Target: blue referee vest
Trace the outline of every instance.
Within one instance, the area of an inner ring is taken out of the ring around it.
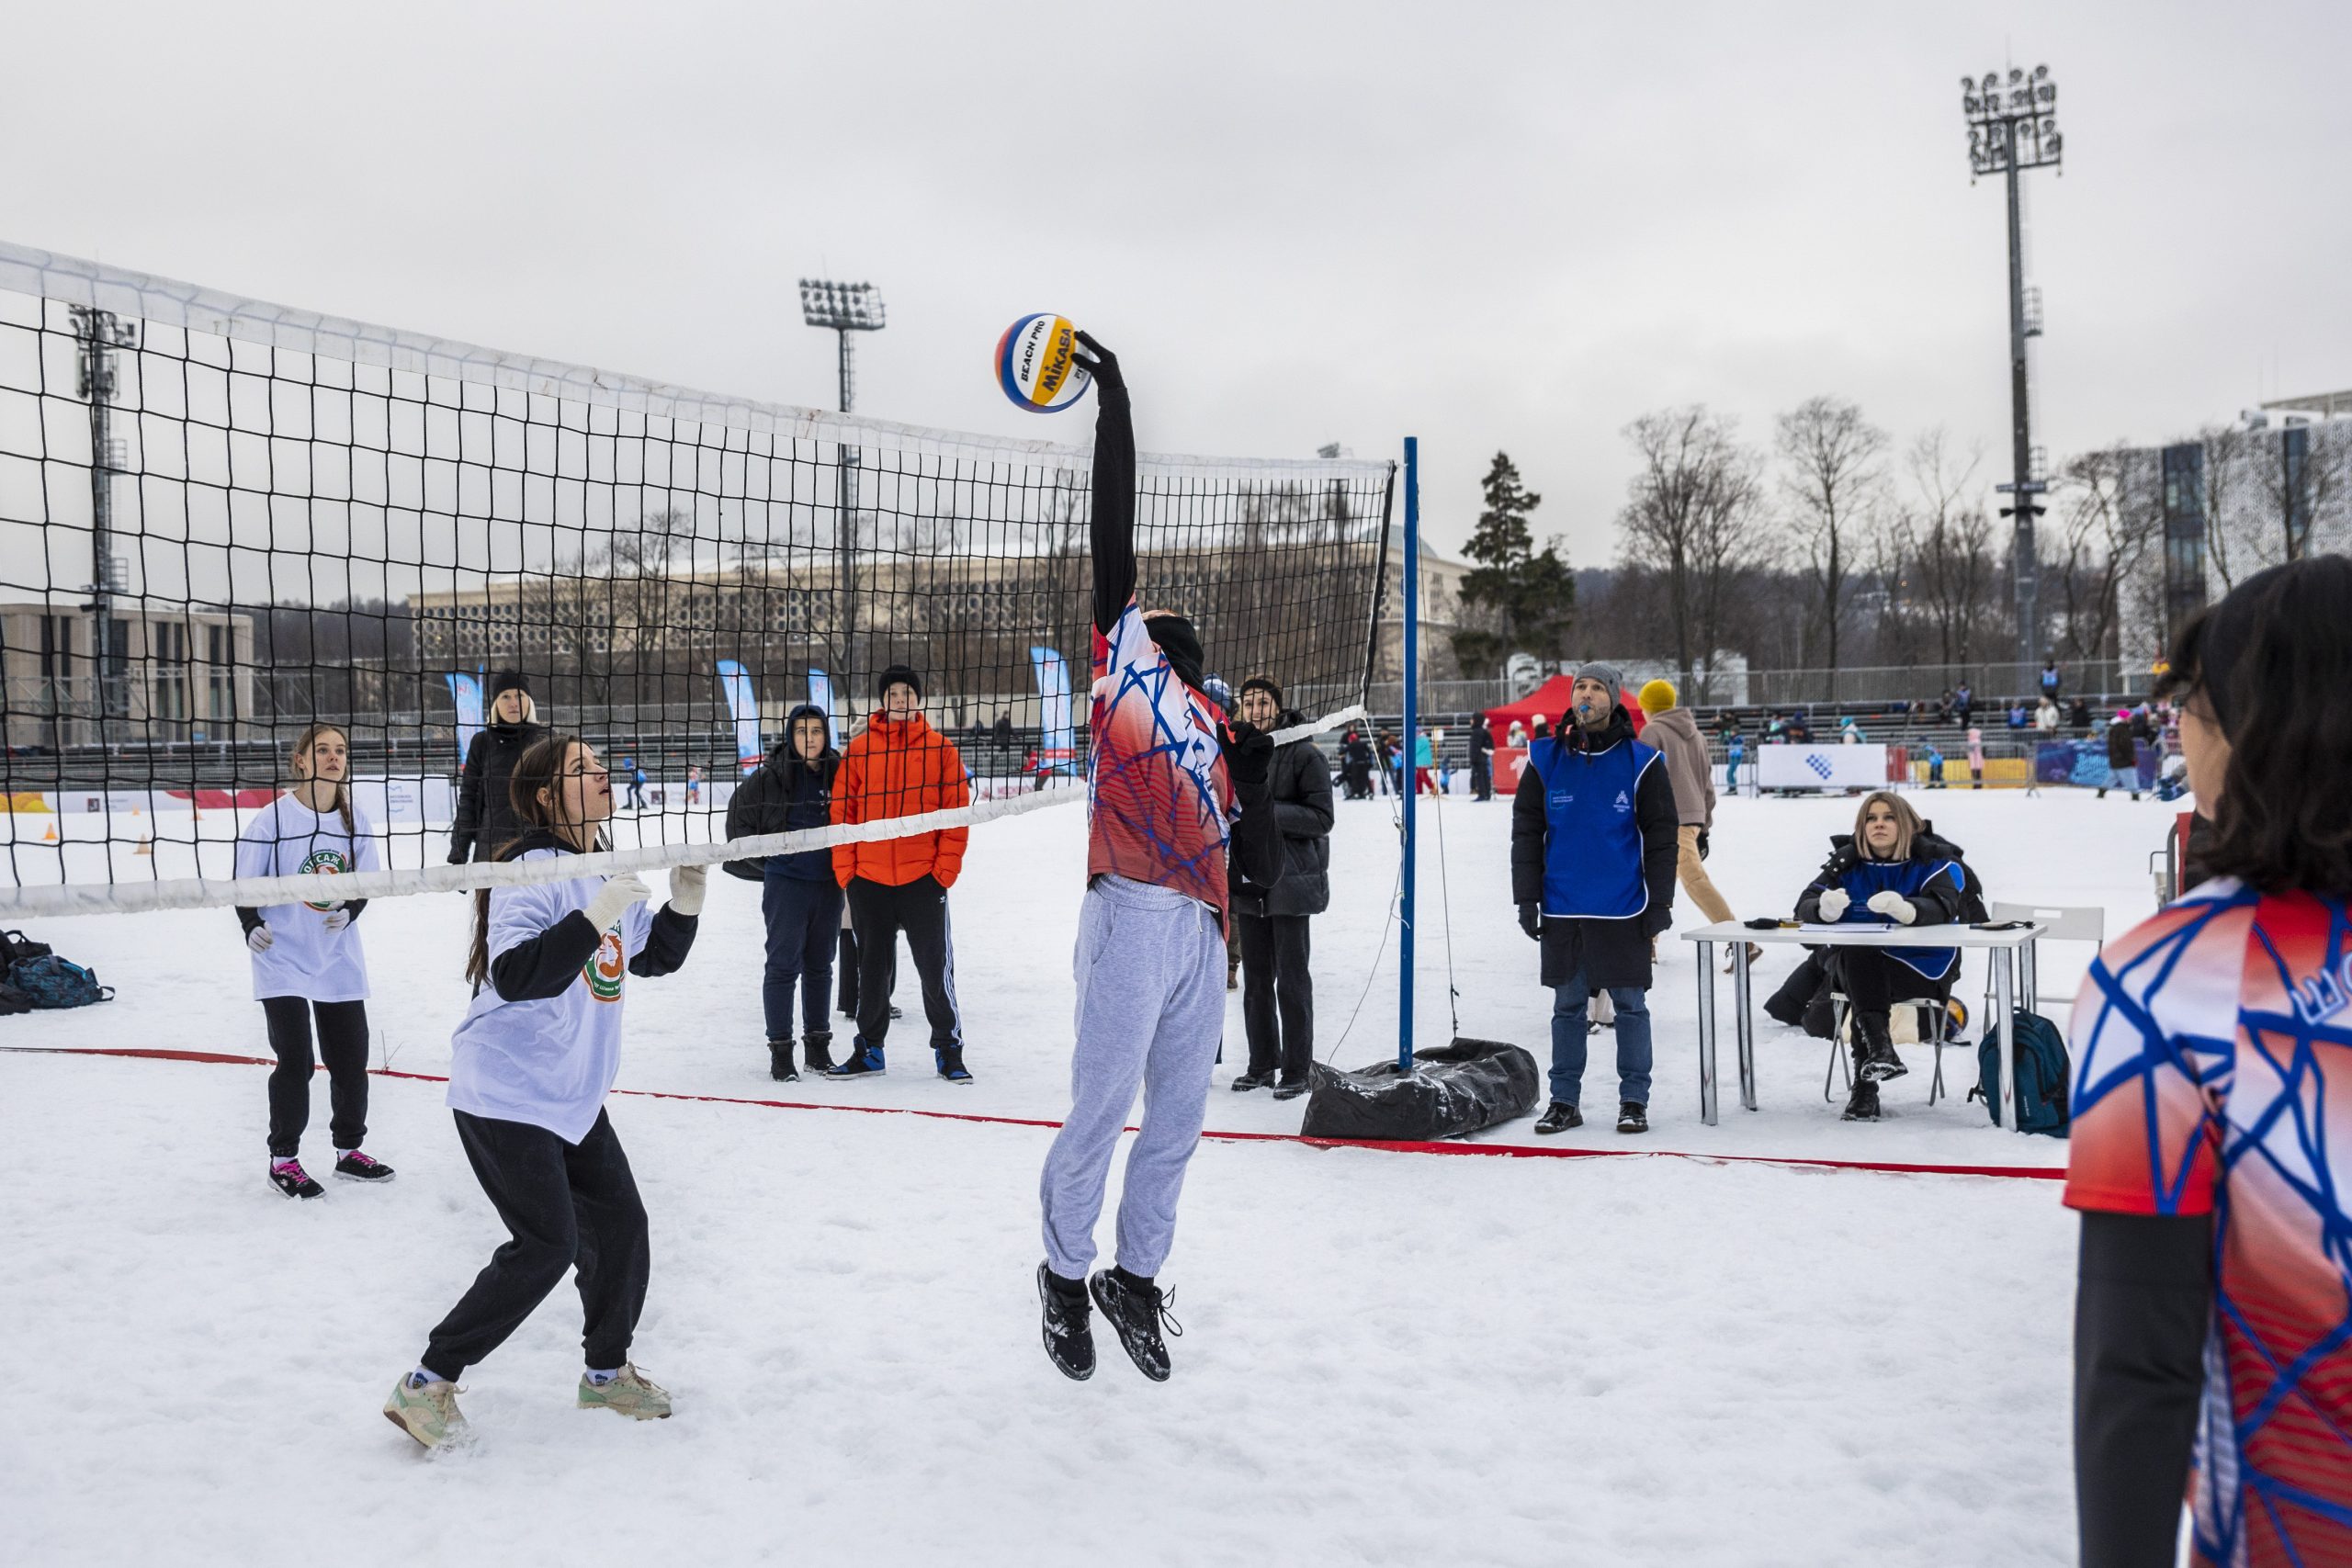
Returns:
[[[1528,764],[1543,780],[1547,827],[1542,905],[1546,917],[1617,919],[1642,915],[1647,905],[1642,836],[1635,814],[1635,798],[1642,773],[1661,761],[1658,750],[1627,739],[1598,753],[1570,749],[1549,736],[1530,743]]]

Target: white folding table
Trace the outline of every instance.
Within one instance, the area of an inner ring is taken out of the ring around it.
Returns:
[[[1914,927],[1840,926],[1833,929],[1784,927],[1757,930],[1735,921],[1713,924],[1679,933],[1696,947],[1702,1121],[1710,1126],[1718,1123],[1715,949],[1728,943],[1732,953],[1741,1104],[1750,1111],[1757,1111],[1751,977],[1747,944],[1772,945],[1977,948],[1988,951],[2003,1066],[1998,1125],[2016,1130],[2014,1010],[2019,1000],[2036,996],[2036,941],[2046,928],[2035,922],[1998,931],[1961,924]]]

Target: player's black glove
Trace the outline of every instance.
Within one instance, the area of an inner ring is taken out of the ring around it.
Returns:
[[[1520,925],[1523,931],[1532,939],[1540,941],[1542,932],[1542,914],[1540,902],[1521,902],[1517,906]]]
[[[1076,356],[1078,363],[1106,389],[1125,390],[1125,384],[1117,357],[1085,331],[1080,330],[1075,334],[1080,351]]]
[[[1238,800],[1245,809],[1261,803],[1266,795],[1272,759],[1274,750],[1272,735],[1244,721],[1233,721],[1219,733],[1221,752]]]
[[[1696,850],[1698,856],[1702,862],[1706,860],[1710,852],[1710,842],[1709,832],[1703,829],[1696,835]]]

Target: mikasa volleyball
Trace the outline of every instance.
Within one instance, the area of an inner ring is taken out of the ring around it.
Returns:
[[[996,367],[1000,386],[1013,404],[1035,413],[1057,412],[1079,400],[1091,378],[1076,359],[1076,329],[1069,320],[1047,311],[1023,316],[1004,333],[996,349]]]

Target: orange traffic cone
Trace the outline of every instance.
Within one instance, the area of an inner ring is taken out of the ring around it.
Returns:
[[[137,856],[153,856],[152,835],[143,833],[133,852]]]

